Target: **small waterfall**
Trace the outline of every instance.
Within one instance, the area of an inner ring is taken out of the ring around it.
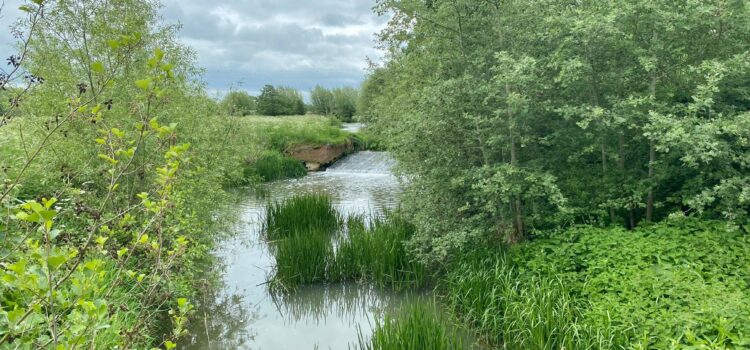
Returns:
[[[395,164],[395,160],[385,152],[362,151],[350,155],[330,166],[326,171],[330,173],[345,173],[368,174],[375,174],[390,175],[392,169]]]

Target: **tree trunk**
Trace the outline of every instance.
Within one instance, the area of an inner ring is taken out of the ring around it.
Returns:
[[[654,184],[655,170],[654,168],[656,160],[655,144],[653,140],[649,140],[649,161],[648,168],[649,190],[647,195],[646,212],[646,220],[651,223],[653,219],[654,195]],[[656,93],[657,77],[655,73],[652,76],[651,82],[649,88],[650,96],[655,103],[656,97]]]
[[[525,225],[523,215],[523,206],[520,194],[515,196],[513,208],[514,214],[514,225],[515,223],[514,236],[510,238],[512,243],[520,242],[524,238],[525,232]],[[518,161],[517,146],[514,128],[514,114],[509,105],[507,113],[508,113],[508,123],[509,141],[511,160],[511,167],[518,167]],[[510,85],[506,83],[506,93],[509,97],[512,91]]]

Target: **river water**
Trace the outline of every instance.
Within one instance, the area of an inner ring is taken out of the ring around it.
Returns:
[[[354,283],[304,287],[283,298],[274,298],[264,283],[270,278],[275,263],[266,244],[260,239],[263,217],[267,203],[302,193],[328,193],[342,214],[380,215],[385,209],[396,207],[400,190],[398,179],[390,171],[394,161],[386,154],[375,152],[360,152],[350,156],[325,172],[313,173],[303,179],[280,181],[265,186],[270,198],[260,198],[249,191],[240,206],[241,218],[235,235],[223,243],[217,253],[225,265],[222,288],[209,294],[191,324],[190,335],[179,345],[181,349],[346,349],[358,340],[358,331],[367,337],[371,332],[374,318],[381,316],[384,311],[395,309],[405,303],[418,302],[419,297],[381,291]]]

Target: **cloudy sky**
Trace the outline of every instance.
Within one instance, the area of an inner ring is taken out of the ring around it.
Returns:
[[[224,91],[241,83],[241,89],[256,92],[265,84],[285,85],[308,91],[317,84],[328,87],[349,86],[358,86],[364,77],[367,57],[376,60],[382,55],[374,48],[374,35],[385,25],[386,19],[377,17],[371,10],[375,0],[162,0],[164,7],[162,11],[165,22],[182,24],[181,40],[198,52],[199,64],[207,70],[205,78],[209,88],[214,91]],[[6,58],[10,52],[8,45],[11,41],[7,28],[18,13],[15,9],[22,0],[6,0],[6,8],[0,23],[0,54]]]

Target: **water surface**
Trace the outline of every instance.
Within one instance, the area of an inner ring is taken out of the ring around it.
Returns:
[[[266,186],[271,198],[260,198],[249,191],[240,206],[242,216],[235,236],[223,243],[217,253],[226,266],[223,276],[224,287],[208,296],[191,324],[190,336],[179,345],[182,349],[346,349],[358,339],[358,330],[367,336],[371,333],[373,320],[385,311],[397,308],[404,303],[412,302],[415,297],[381,291],[353,283],[303,287],[289,296],[275,297],[269,293],[265,284],[273,270],[274,260],[260,236],[264,211],[268,202],[303,193],[328,193],[341,214],[380,215],[385,209],[396,207],[400,188],[398,179],[389,173],[393,162],[385,153],[363,152],[352,155],[326,172],[312,174],[302,179],[275,182]]]

